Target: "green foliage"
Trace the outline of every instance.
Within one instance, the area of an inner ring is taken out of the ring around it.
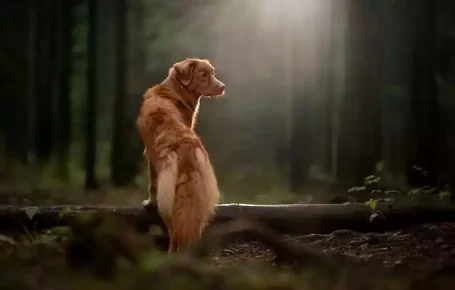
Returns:
[[[381,179],[381,177],[379,176],[369,175],[371,176],[366,177],[364,183],[366,185],[379,184],[379,183]]]
[[[377,210],[377,206],[378,200],[376,199],[370,198],[369,200],[365,202],[365,205],[371,208],[372,210],[372,212],[369,218],[370,223],[374,223],[373,222],[378,220],[379,219],[385,219],[385,217],[383,213],[379,210]]]
[[[58,214],[58,217],[61,218],[65,216],[69,211],[69,209],[67,208],[62,209]]]
[[[361,192],[365,191],[367,187],[365,186],[354,186],[356,187],[352,187],[348,189],[348,192],[351,193],[357,192]]]
[[[450,201],[452,197],[452,192],[448,191],[442,191],[438,194],[440,199],[443,200],[448,200]]]
[[[33,217],[39,212],[39,207],[37,206],[29,206],[24,209],[25,213],[26,213],[30,220],[34,218]]]
[[[369,199],[369,200],[365,202],[365,205],[369,206],[370,208],[374,210],[376,209],[377,201],[372,199],[373,198]]]

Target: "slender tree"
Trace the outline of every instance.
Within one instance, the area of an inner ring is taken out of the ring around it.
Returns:
[[[438,50],[437,25],[440,3],[426,0],[419,1],[419,18],[421,21],[416,22],[416,28],[413,58],[412,101],[411,99],[413,122],[414,142],[412,142],[414,150],[410,150],[409,166],[416,165],[423,166],[428,172],[427,178],[426,182],[433,186],[437,185],[438,179],[438,173],[446,169],[445,161],[448,155],[448,144],[445,124],[442,113],[438,101],[438,93],[436,81],[436,64]]]
[[[287,47],[290,48],[288,60],[286,66],[290,74],[288,77],[291,81],[289,85],[290,103],[290,146],[289,150],[290,172],[290,183],[292,191],[298,191],[307,180],[308,171],[314,160],[314,135],[315,131],[313,98],[315,95],[316,86],[314,76],[310,69],[313,58],[316,48],[313,39],[314,35],[306,30],[302,32],[296,29],[297,25],[286,25],[289,33]],[[301,19],[298,23],[303,26],[306,24],[305,20]]]
[[[23,163],[27,158],[26,132],[27,128],[27,119],[28,115],[24,111],[27,105],[26,77],[27,50],[28,22],[29,15],[28,14],[29,3],[25,2],[4,3],[0,16],[2,28],[0,34],[0,38],[4,40],[0,49],[0,76],[2,80],[0,103],[0,155],[1,162],[0,169],[0,178],[6,178],[14,173],[13,167],[18,163]]]
[[[53,109],[54,99],[53,89],[55,77],[54,65],[56,54],[56,43],[55,39],[56,35],[56,7],[53,0],[44,0],[39,2],[37,9],[38,14],[37,23],[38,43],[37,52],[36,75],[38,75],[36,92],[37,96],[35,120],[36,124],[35,145],[38,162],[42,165],[49,160],[53,151],[53,138],[55,131],[55,118]]]
[[[361,183],[364,177],[374,172],[375,164],[380,158],[380,72],[381,44],[378,14],[372,2],[360,0],[347,0],[348,23],[346,59],[346,90],[341,107],[341,124],[338,148],[338,177],[351,185]]]
[[[37,1],[30,1],[28,5],[28,37],[27,46],[28,50],[27,57],[27,100],[26,105],[27,111],[26,140],[25,140],[27,156],[26,157],[26,163],[31,165],[34,154],[35,127],[36,87],[37,89],[36,58],[37,36],[37,8],[38,4]]]
[[[69,149],[71,138],[71,119],[70,96],[70,83],[72,63],[72,55],[73,39],[72,35],[73,19],[72,14],[73,0],[57,1],[58,9],[57,8],[58,26],[58,52],[57,73],[58,83],[56,92],[57,94],[56,98],[57,104],[56,108],[58,121],[56,125],[57,129],[56,136],[56,145],[58,165],[58,175],[63,180],[68,180],[68,169]]]
[[[410,101],[409,85],[411,81],[412,69],[411,70],[412,59],[411,55],[413,39],[411,32],[412,28],[409,24],[409,17],[403,17],[403,11],[411,11],[406,9],[405,2],[401,2],[400,6],[393,5],[389,2],[380,2],[383,4],[384,22],[383,29],[388,32],[384,35],[383,44],[384,49],[382,62],[383,62],[381,95],[382,101],[382,131],[381,135],[382,141],[382,159],[384,163],[381,182],[387,187],[407,190],[406,173],[406,156],[412,147],[410,140],[409,128],[410,110],[409,99]]]
[[[325,6],[327,13],[326,18],[326,22],[328,29],[328,33],[325,33],[322,41],[322,45],[324,53],[323,56],[323,69],[321,74],[322,84],[325,94],[324,111],[323,118],[325,119],[323,131],[325,141],[323,145],[323,150],[325,157],[323,161],[323,169],[328,173],[334,174],[333,170],[334,166],[333,161],[334,155],[334,151],[332,147],[333,143],[334,129],[334,111],[336,110],[334,92],[334,84],[335,80],[333,71],[335,58],[334,39],[335,35],[334,28],[334,18],[333,14],[338,12],[334,10],[334,6],[333,2],[337,0],[333,0],[331,1],[326,1],[329,3]]]
[[[116,68],[115,87],[114,110],[113,135],[112,138],[111,163],[111,174],[114,185],[119,186],[123,186],[129,184],[128,175],[130,174],[125,166],[128,157],[126,151],[128,141],[125,138],[126,108],[127,104],[126,97],[126,75],[127,61],[126,57],[127,25],[127,5],[126,0],[117,0],[115,5],[116,15]]]
[[[86,169],[85,185],[86,189],[97,189],[96,168],[96,136],[97,120],[96,115],[97,111],[96,108],[97,104],[96,83],[97,85],[96,76],[97,67],[96,54],[96,45],[97,23],[96,19],[97,13],[97,0],[88,0],[89,25],[88,48],[87,88],[86,113],[85,127],[86,131],[85,158],[85,171]]]

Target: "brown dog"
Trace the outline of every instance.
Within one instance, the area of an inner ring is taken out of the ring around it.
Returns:
[[[208,60],[194,59],[187,59],[173,65],[169,72],[168,77],[160,84],[148,89],[144,95],[143,103],[137,121],[137,127],[142,140],[145,146],[144,155],[148,161],[150,181],[149,186],[149,199],[144,201],[143,205],[147,207],[156,205],[159,213],[168,228],[170,239],[169,252],[175,252],[185,248],[195,241],[199,239],[205,227],[214,213],[214,209],[219,200],[219,192],[215,174],[207,153],[199,138],[193,130],[196,116],[198,111],[200,97],[212,97],[224,95],[225,85],[215,77],[215,70]]]

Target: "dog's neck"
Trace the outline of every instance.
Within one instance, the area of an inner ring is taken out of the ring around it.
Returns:
[[[161,84],[168,87],[176,92],[178,94],[173,94],[174,100],[188,111],[189,113],[184,115],[190,115],[185,118],[185,124],[193,130],[196,122],[197,115],[199,108],[199,103],[201,96],[196,95],[195,93],[191,91],[186,87],[171,73]]]
[[[199,104],[199,101],[202,96],[198,95],[188,87],[183,86],[179,80],[171,73],[163,82],[162,84],[171,88],[178,93],[174,96],[179,99],[177,101],[182,102],[183,106],[190,110],[193,114],[197,112],[197,108]]]

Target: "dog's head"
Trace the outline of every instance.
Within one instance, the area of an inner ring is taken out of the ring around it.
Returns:
[[[174,64],[170,74],[174,73],[177,80],[189,91],[198,96],[212,97],[223,96],[225,91],[225,84],[216,78],[215,74],[215,70],[208,60],[200,59],[195,59],[191,58]]]

